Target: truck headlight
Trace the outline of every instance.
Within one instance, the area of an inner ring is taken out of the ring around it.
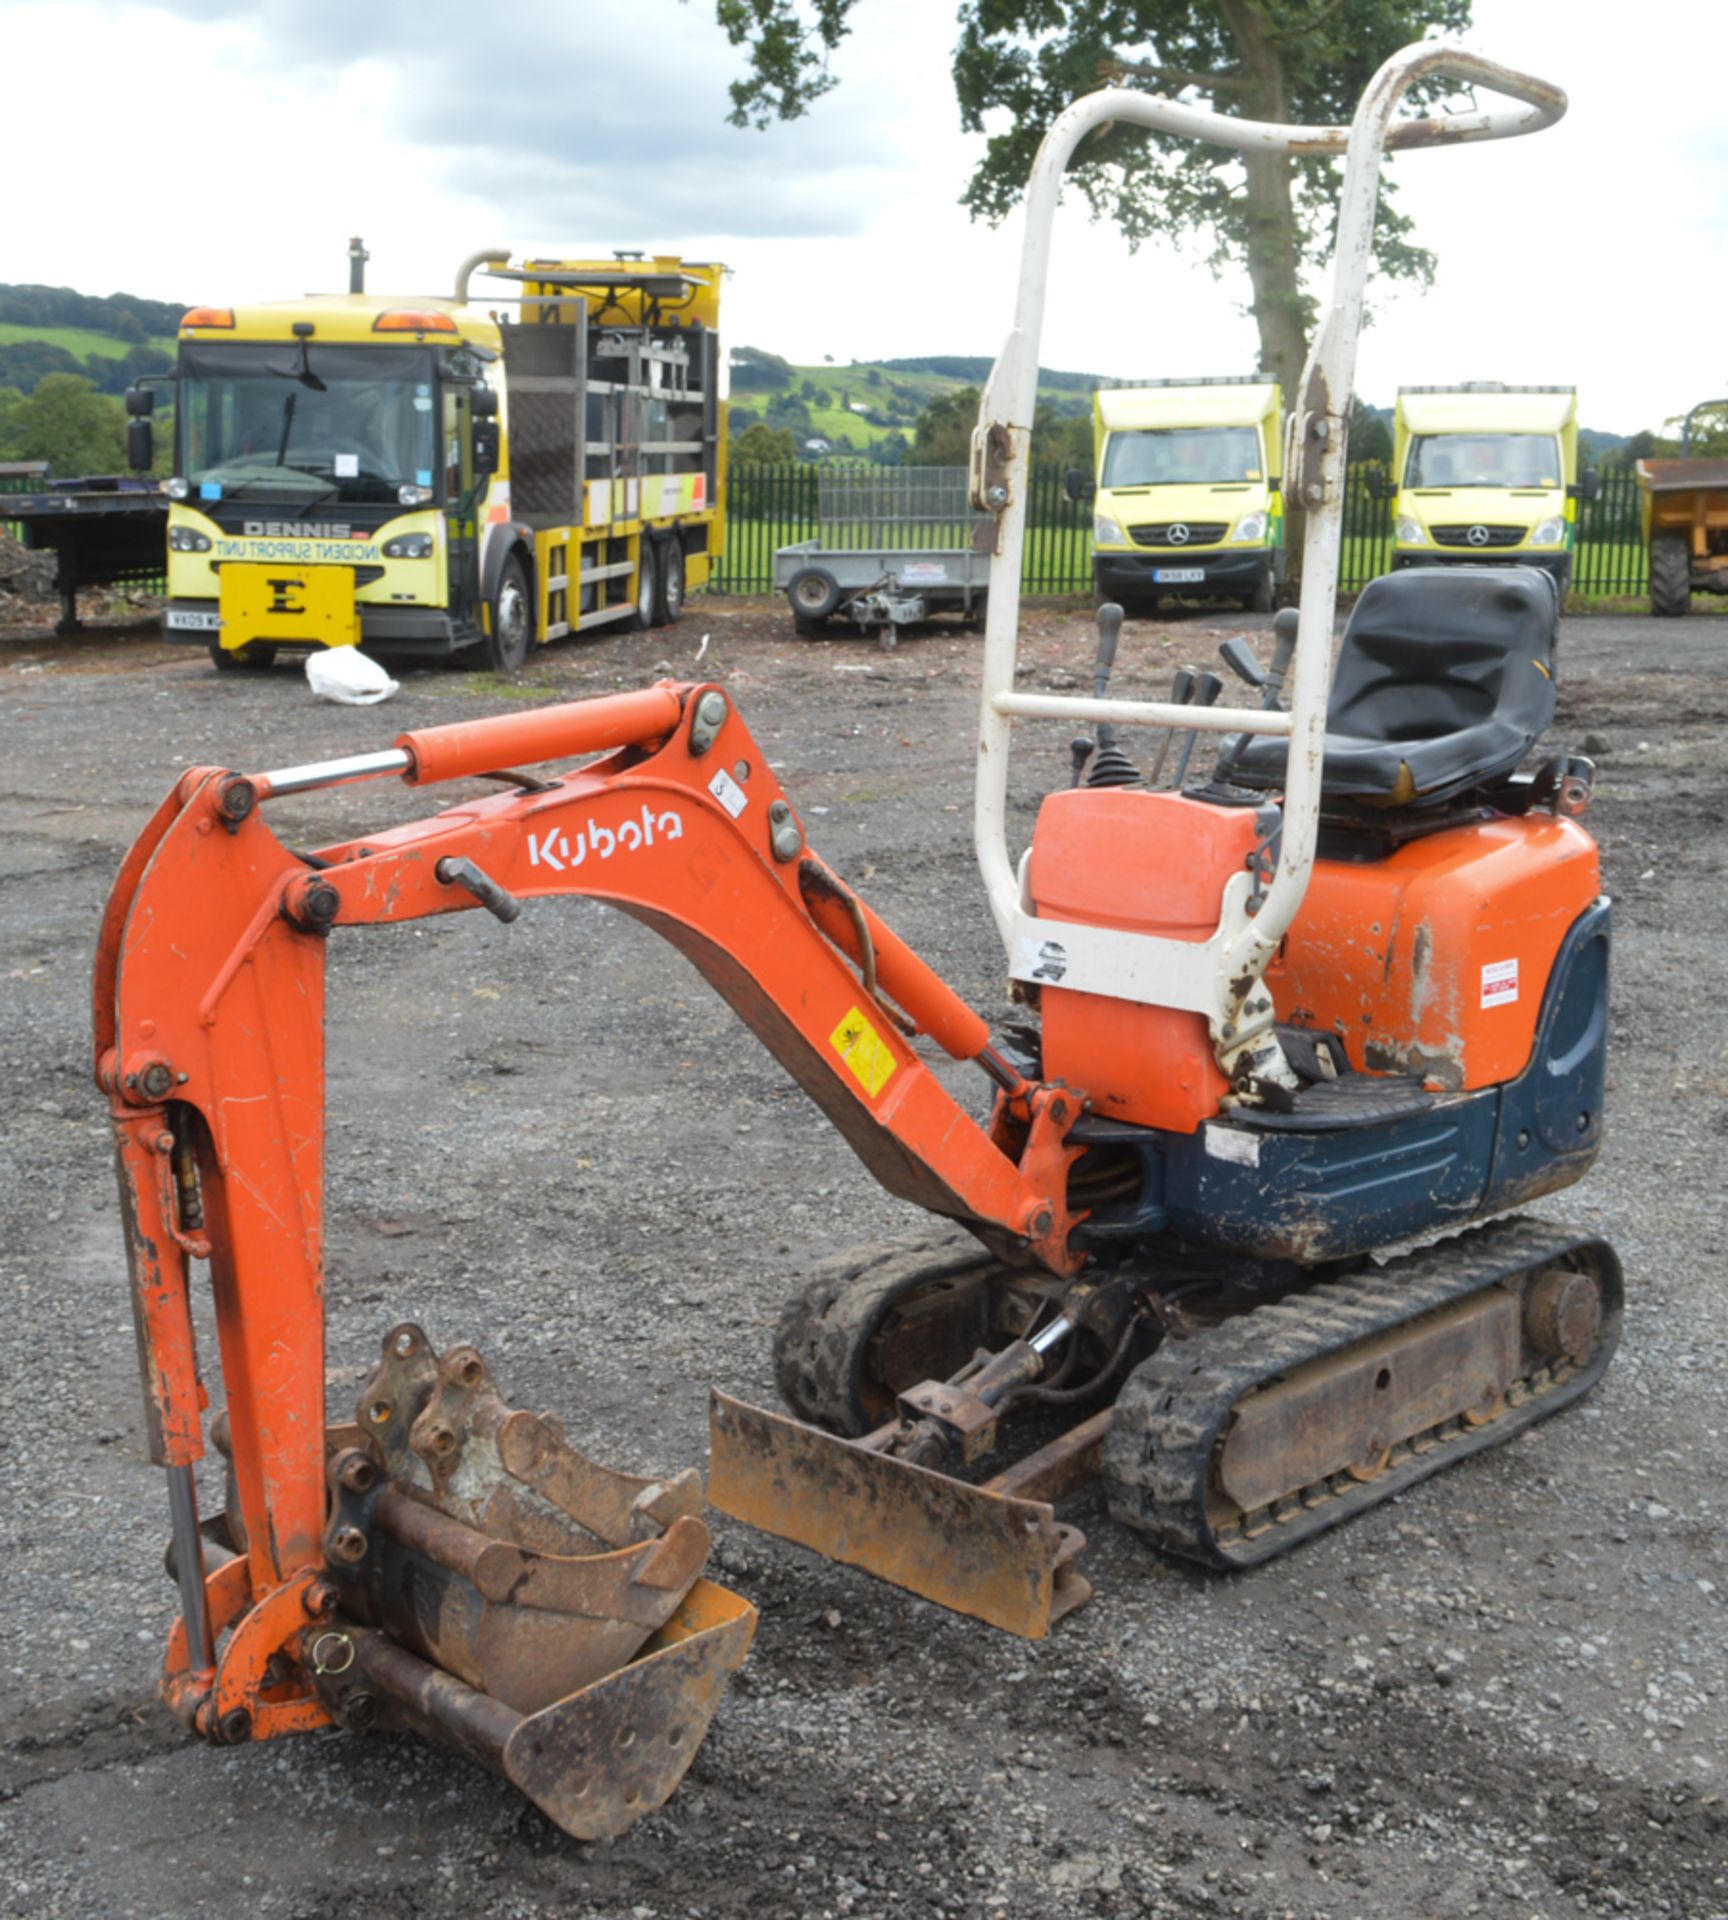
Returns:
[[[186,478],[174,475],[163,482],[163,491],[169,497],[176,500],[184,500],[190,497],[190,484]]]
[[[412,484],[405,484],[398,487],[398,499],[400,504],[407,507],[413,507],[423,505],[431,501],[433,493],[431,488]]]
[[[434,537],[427,533],[413,533],[394,537],[383,544],[382,553],[385,558],[418,560],[431,558],[434,552]]]
[[[1560,545],[1565,539],[1565,522],[1560,516],[1551,516],[1541,522],[1531,530],[1526,544],[1539,547]]]
[[[1238,521],[1230,537],[1233,542],[1261,542],[1266,538],[1267,515],[1263,510],[1248,514]]]
[[[211,551],[213,544],[210,537],[195,529],[183,526],[175,526],[169,531],[168,542],[171,551],[191,553]]]
[[[1128,544],[1121,525],[1111,516],[1097,512],[1094,519],[1094,544],[1101,546]]]
[[[1429,544],[1429,536],[1419,521],[1406,516],[1399,516],[1396,522],[1395,537],[1397,545],[1410,546],[1417,546]]]

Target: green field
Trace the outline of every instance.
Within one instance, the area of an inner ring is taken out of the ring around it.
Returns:
[[[915,435],[917,415],[935,398],[974,383],[938,373],[895,371],[867,363],[844,365],[824,364],[793,365],[793,385],[778,392],[797,396],[806,382],[829,397],[829,405],[807,402],[812,434],[834,441],[843,436],[861,453],[898,430],[909,442]],[[1090,400],[1072,390],[1040,388],[1040,399],[1065,412],[1084,411]],[[775,396],[774,392],[733,390],[733,406],[761,415]],[[854,402],[868,407],[872,418],[851,411]],[[881,418],[892,412],[898,419]]]
[[[80,359],[95,355],[117,359],[123,357],[133,344],[93,330],[75,327],[35,326],[0,322],[0,345],[40,342],[58,347]],[[171,339],[153,338],[143,343],[171,353],[177,344]]]

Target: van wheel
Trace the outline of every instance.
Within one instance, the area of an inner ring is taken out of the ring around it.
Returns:
[[[478,649],[485,667],[498,674],[514,674],[523,667],[534,639],[535,618],[526,571],[519,553],[506,560],[491,602],[490,630]]]
[[[675,624],[682,615],[686,592],[686,561],[681,539],[675,534],[660,546],[658,556],[660,574],[656,623],[662,625]]]
[[[1676,534],[1661,534],[1651,541],[1649,559],[1651,613],[1665,617],[1677,617],[1689,613],[1691,591],[1689,546],[1684,536]]]
[[[237,649],[225,649],[218,643],[209,643],[209,653],[216,669],[225,672],[246,669],[267,669],[273,664],[277,650],[273,645],[255,642]]]
[[[659,607],[659,567],[655,544],[645,535],[639,538],[638,568],[634,609],[628,624],[631,629],[639,631],[651,629],[656,623]]]
[[[1270,567],[1258,579],[1254,589],[1247,602],[1248,610],[1261,614],[1272,613],[1275,599],[1275,589]]]

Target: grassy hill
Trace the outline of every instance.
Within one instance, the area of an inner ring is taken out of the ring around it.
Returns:
[[[791,382],[774,392],[733,390],[733,406],[763,417],[775,397],[801,397],[808,413],[811,435],[835,442],[844,436],[860,453],[897,432],[911,441],[918,416],[931,401],[958,388],[981,385],[989,373],[990,361],[958,359],[945,363],[962,369],[960,373],[936,372],[919,365],[896,362],[791,365]],[[1086,414],[1097,376],[1040,372],[1039,399],[1060,414]]]
[[[23,324],[0,321],[0,346],[32,342],[39,342],[56,347],[79,358],[95,355],[116,359],[124,357],[133,343],[86,327]],[[145,343],[161,351],[172,352],[176,343],[174,337],[153,337]]]

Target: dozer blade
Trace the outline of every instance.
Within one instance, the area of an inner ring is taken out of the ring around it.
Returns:
[[[630,1663],[534,1713],[522,1714],[403,1648],[383,1633],[342,1620],[307,1633],[308,1659],[336,1718],[355,1729],[390,1728],[413,1731],[486,1766],[520,1790],[567,1834],[589,1841],[618,1837],[670,1798],[708,1731],[730,1676],[743,1662],[755,1631],[756,1609],[712,1581],[697,1580],[676,1612]]]
[[[1027,1638],[1042,1638],[1053,1622],[1089,1597],[1090,1587],[1072,1563],[1085,1542],[1077,1531],[1056,1522],[1049,1504],[992,1492],[886,1455],[712,1391],[709,1503],[724,1513],[952,1609]]]

